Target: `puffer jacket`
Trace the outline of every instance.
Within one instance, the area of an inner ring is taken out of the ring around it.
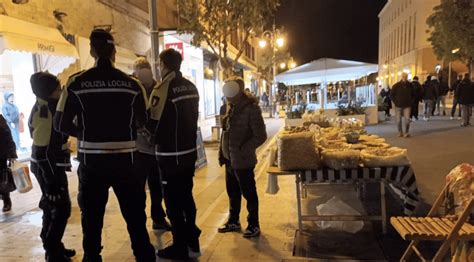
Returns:
[[[237,105],[231,105],[228,114],[224,117],[223,128],[219,153],[219,162],[221,165],[226,164],[230,164],[233,169],[245,169],[254,168],[257,163],[256,153],[256,149],[265,142],[267,138],[266,129],[261,110],[255,98],[244,95],[242,100]]]
[[[11,132],[4,117],[0,113],[0,159],[2,159],[17,158],[16,147],[12,137]]]

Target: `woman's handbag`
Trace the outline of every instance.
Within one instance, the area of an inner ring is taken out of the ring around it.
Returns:
[[[0,172],[0,193],[8,193],[14,191],[16,188],[13,178],[11,169],[7,167],[8,168],[1,169]]]
[[[13,166],[12,168],[12,172],[13,180],[18,192],[23,193],[29,192],[32,188],[33,187],[31,179],[29,174],[29,170],[28,165],[24,163],[20,163],[16,162]]]

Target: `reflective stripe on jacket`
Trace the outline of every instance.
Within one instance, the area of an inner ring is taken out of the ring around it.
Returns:
[[[89,160],[98,164],[104,160],[117,164],[129,164],[134,162],[134,154],[137,150],[136,145],[137,129],[143,127],[147,120],[147,103],[144,89],[138,81],[114,67],[111,61],[99,60],[96,67],[72,76],[61,96],[55,118],[55,127],[61,132],[77,137],[78,141],[78,157],[80,162],[87,165]]]

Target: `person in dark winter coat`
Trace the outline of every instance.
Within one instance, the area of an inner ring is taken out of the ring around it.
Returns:
[[[12,165],[17,157],[16,147],[11,134],[11,131],[4,117],[0,113],[0,172],[8,167],[8,165]],[[10,196],[10,192],[0,192],[0,196],[2,197],[4,203],[2,211],[5,212],[11,211],[12,203]]]
[[[436,100],[437,100],[438,95],[436,86],[438,81],[434,82],[432,80],[432,76],[428,76],[427,79],[423,85],[423,100],[425,104],[424,115],[424,120],[428,122],[430,118],[434,109],[434,105]]]
[[[392,107],[392,103],[390,97],[391,88],[387,85],[380,91],[380,96],[382,97],[382,101],[385,111],[385,115],[386,117],[390,117],[390,111]]]
[[[229,220],[217,231],[221,233],[239,231],[241,228],[239,220],[242,194],[247,201],[248,217],[248,227],[244,232],[243,236],[247,238],[258,236],[260,234],[258,198],[255,179],[254,170],[257,163],[256,153],[256,149],[266,141],[267,137],[265,125],[263,119],[261,110],[256,99],[245,94],[244,91],[244,83],[241,78],[227,80],[223,88],[223,91],[229,102],[229,110],[223,121],[223,130],[219,153],[219,161],[220,165],[225,165],[226,171],[226,187],[229,198],[230,208]]]
[[[451,112],[451,117],[449,118],[453,121],[456,110],[456,109],[458,106],[459,103],[458,118],[459,119],[461,119],[461,106],[458,101],[458,87],[462,80],[462,76],[461,73],[458,77],[457,81],[454,83],[450,91],[451,92],[453,93],[453,104]]]
[[[422,98],[422,87],[420,83],[419,84],[419,80],[418,76],[415,76],[413,79],[412,83],[413,91],[415,96],[413,102],[413,104],[411,110],[411,119],[413,119],[418,120],[419,108],[419,103],[421,102]]]
[[[436,101],[436,106],[437,115],[441,115],[441,113],[444,117],[446,114],[446,98],[448,94],[449,90],[449,85],[448,87],[447,81],[446,83],[441,75],[439,78],[439,87],[438,85],[439,91],[439,96],[437,100]],[[442,112],[441,110],[442,107]]]
[[[398,136],[401,137],[403,136],[408,137],[410,136],[409,132],[411,111],[412,106],[416,96],[412,84],[408,80],[408,73],[402,73],[402,79],[393,86],[390,96],[395,106],[395,112],[396,118],[398,125]],[[403,117],[405,124],[402,127]]]
[[[461,126],[469,126],[470,124],[470,119],[472,115],[472,108],[474,104],[474,86],[470,79],[470,75],[469,74],[465,74],[464,78],[461,82],[458,87],[458,101],[462,108],[462,114],[463,122]]]

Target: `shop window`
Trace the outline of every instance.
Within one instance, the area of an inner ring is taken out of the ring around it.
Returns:
[[[17,52],[6,50],[0,56],[0,81],[0,93],[1,99],[0,103],[4,116],[7,111],[11,112],[11,118],[6,121],[11,120],[13,124],[11,131],[17,146],[17,152],[20,158],[28,157],[32,141],[30,137],[27,125],[31,110],[36,100],[36,99],[30,88],[29,77],[34,73],[35,69],[33,55],[25,52]],[[13,107],[4,99],[9,94],[13,94]]]
[[[409,19],[408,30],[408,51],[409,51],[413,50],[411,48],[411,40],[412,24],[412,19],[411,15]]]
[[[407,40],[409,37],[409,35],[407,31],[408,29],[408,22],[409,21],[405,20],[404,27],[405,28],[404,31],[404,53],[408,52],[407,51]]]
[[[414,22],[413,26],[414,24],[413,31],[413,47],[415,50],[416,46],[416,11],[414,14]]]

